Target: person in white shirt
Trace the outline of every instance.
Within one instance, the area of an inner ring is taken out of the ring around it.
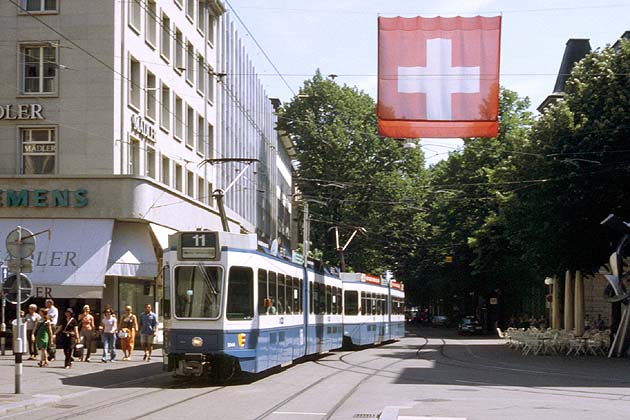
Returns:
[[[57,308],[54,305],[53,299],[46,299],[45,304],[47,310],[48,318],[50,321],[50,325],[53,332],[53,336],[55,335],[56,327],[57,326],[59,313]],[[56,347],[52,347],[53,340],[50,340],[51,345],[48,349],[49,361],[55,360],[56,351]]]
[[[117,320],[114,316],[113,318],[111,309],[105,309],[105,315],[101,321],[100,329],[102,329],[103,335],[103,351],[102,362],[105,363],[109,360],[111,355],[111,361],[113,362],[115,358],[115,349],[113,349],[114,341],[114,337],[117,331]],[[114,353],[112,356],[112,351]]]

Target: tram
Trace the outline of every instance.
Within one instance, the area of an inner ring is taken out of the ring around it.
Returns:
[[[300,358],[341,348],[345,339],[360,345],[373,344],[401,337],[404,333],[404,317],[402,313],[404,294],[401,283],[393,282],[393,286],[386,287],[332,274],[326,270],[319,272],[258,249],[257,235],[212,231],[177,232],[169,237],[169,248],[164,251],[162,313],[164,325],[164,369],[178,376],[208,376],[220,381],[228,379],[238,372],[258,373],[277,366],[285,366]],[[402,328],[398,326],[398,316],[392,312],[400,313]]]

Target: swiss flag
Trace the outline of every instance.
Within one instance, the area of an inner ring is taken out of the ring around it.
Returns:
[[[495,137],[498,131],[499,64],[501,17],[475,17],[431,18],[387,18],[379,17],[378,102],[378,117],[379,135],[396,138]]]

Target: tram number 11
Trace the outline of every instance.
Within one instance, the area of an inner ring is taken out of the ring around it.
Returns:
[[[180,242],[180,259],[212,259],[216,258],[217,240],[216,232],[196,232],[185,232],[181,233]]]

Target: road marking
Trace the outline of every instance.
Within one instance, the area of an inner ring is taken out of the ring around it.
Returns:
[[[279,411],[275,411],[271,414],[290,415],[303,415],[320,416],[324,416],[328,413],[305,412],[287,412]]]

